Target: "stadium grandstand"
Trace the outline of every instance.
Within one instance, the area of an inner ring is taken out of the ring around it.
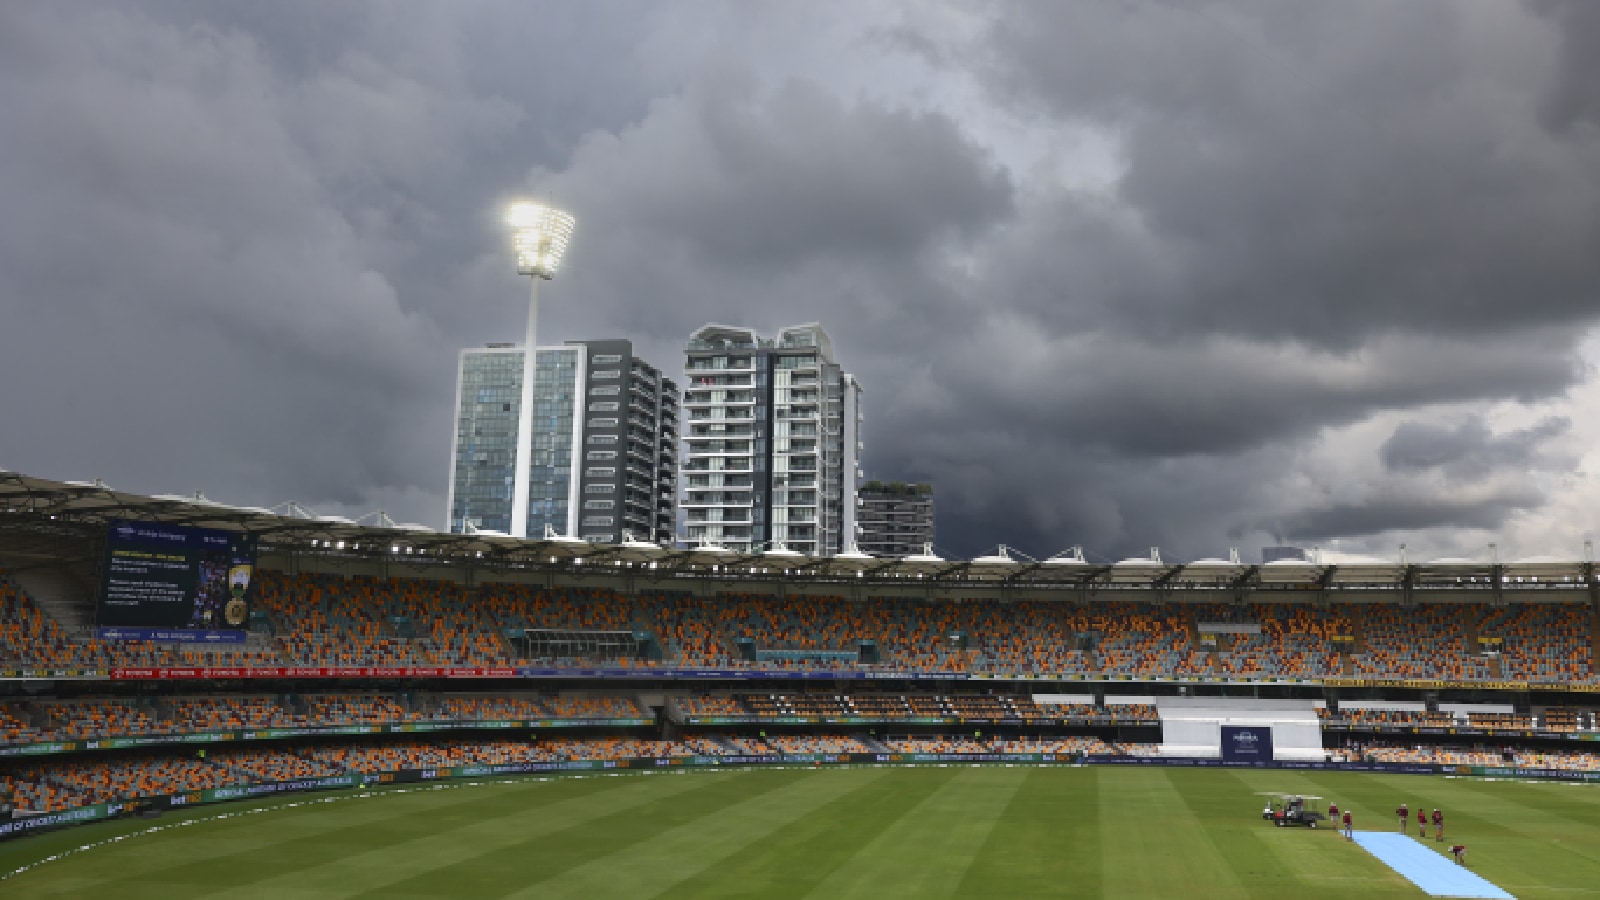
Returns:
[[[1582,778],[1600,773],[1600,679],[1593,665],[1600,583],[1592,562],[1559,560],[1243,564],[1231,559],[1167,564],[1158,556],[1098,565],[1071,551],[1046,560],[795,556],[436,533],[423,528],[231,507],[196,497],[148,497],[0,472],[0,797],[12,808],[11,833],[128,812],[297,790],[473,775],[721,765],[994,762],[1141,764],[1173,757],[1229,763],[1228,735],[1252,729],[1271,747],[1259,765],[1360,766],[1383,771],[1479,771]],[[108,626],[101,615],[114,529],[129,526],[247,538],[252,575],[229,629],[211,607],[183,629]]]

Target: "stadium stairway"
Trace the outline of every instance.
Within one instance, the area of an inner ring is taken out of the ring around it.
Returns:
[[[66,572],[50,569],[32,569],[9,573],[13,583],[30,597],[38,608],[76,639],[92,623],[94,614],[93,592]]]
[[[875,753],[887,753],[891,752],[888,747],[871,735],[862,733],[850,735]]]
[[[1591,652],[1596,664],[1600,666],[1600,604],[1593,607],[1590,624],[1591,629],[1590,640]]]
[[[245,646],[247,650],[277,653],[277,647],[271,636],[262,632],[252,631],[247,634]]]
[[[1194,650],[1204,650],[1197,624],[1195,615],[1192,609],[1185,607],[1182,611],[1184,629],[1189,639],[1189,647]]]

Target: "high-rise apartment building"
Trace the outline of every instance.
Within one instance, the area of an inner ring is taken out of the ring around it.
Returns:
[[[783,329],[776,339],[764,339],[751,330],[710,324],[696,331],[688,342],[684,401],[686,454],[683,468],[682,539],[688,544],[712,543],[745,553],[781,546],[805,554],[830,555],[848,548],[855,541],[861,417],[859,383],[836,363],[830,338],[817,323]]]
[[[895,558],[923,553],[925,545],[934,543],[934,499],[931,485],[868,481],[859,490],[858,516],[859,528],[857,543],[859,550],[875,556]]]
[[[521,467],[515,459],[524,359],[522,348],[504,343],[461,352],[456,401],[457,416],[449,500],[449,530],[457,533],[470,530],[509,532],[516,477],[528,478],[528,537],[538,539],[550,528],[556,533],[604,543],[617,543],[626,537],[659,543],[673,540],[680,396],[674,382],[633,354],[630,341],[600,340],[537,348],[531,459]]]

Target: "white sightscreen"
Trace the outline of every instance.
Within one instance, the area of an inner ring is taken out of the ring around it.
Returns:
[[[1162,722],[1163,736],[1162,754],[1174,756],[1199,756],[1210,757],[1220,755],[1220,723],[1214,719],[1163,718]]]
[[[1303,759],[1318,760],[1323,758],[1325,754],[1323,747],[1320,723],[1316,721],[1281,721],[1272,723],[1274,757],[1280,759]]]
[[[1220,755],[1220,730],[1222,725],[1268,727],[1272,728],[1274,759],[1319,760],[1323,758],[1321,725],[1310,702],[1220,698],[1162,698],[1158,703],[1163,731],[1162,755],[1171,756],[1215,757]]]

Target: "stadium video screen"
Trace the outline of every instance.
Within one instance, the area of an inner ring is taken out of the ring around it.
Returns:
[[[244,629],[248,623],[250,592],[255,569],[256,543],[252,536],[223,531],[141,522],[117,521],[109,529],[98,610],[99,625],[186,629]]]

